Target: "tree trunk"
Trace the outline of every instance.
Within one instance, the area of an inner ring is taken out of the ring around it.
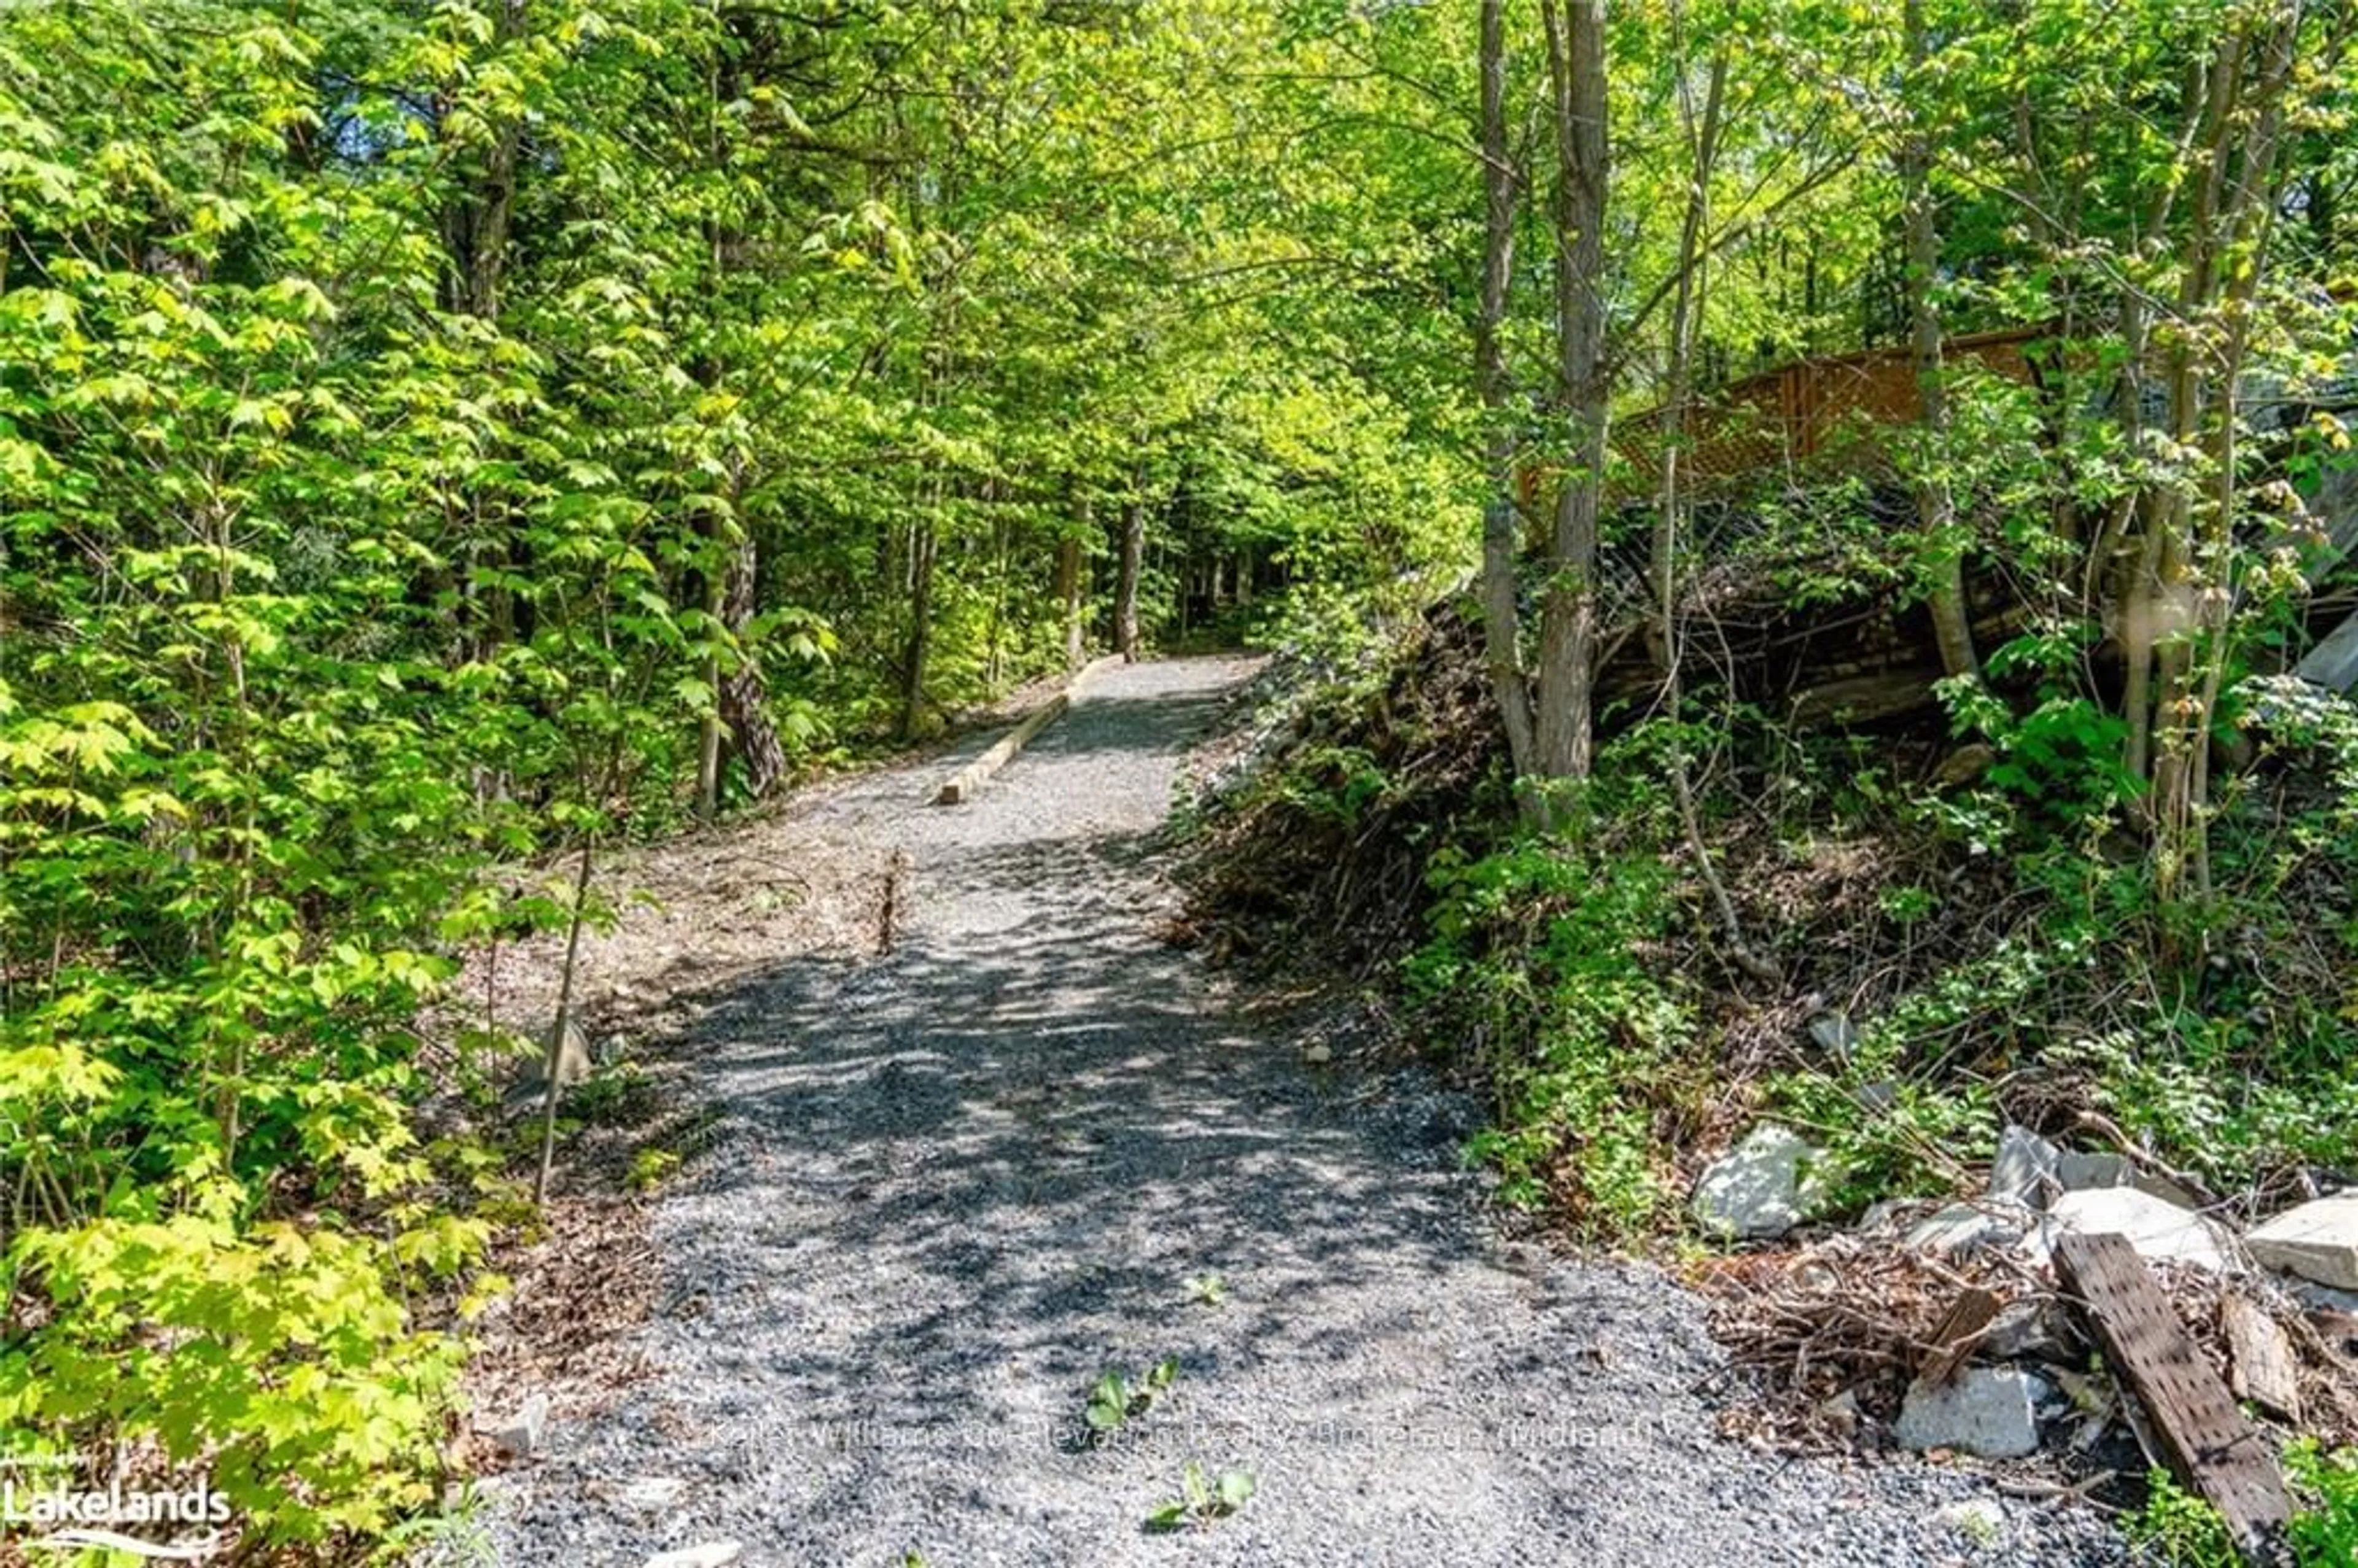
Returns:
[[[903,648],[901,733],[903,740],[915,739],[921,731],[925,697],[925,685],[931,642],[931,602],[937,537],[929,517],[914,524],[911,533],[909,574],[909,629]]]
[[[2196,495],[2171,485],[2155,510],[2158,590],[2178,625],[2174,635],[2156,639],[2153,654],[2152,785],[2156,890],[2165,902],[2209,899],[2208,752],[2233,630],[2233,554],[2238,388],[2274,214],[2273,173],[2303,14],[2301,0],[2279,0],[2263,19],[2221,41],[2205,85],[2198,149],[2202,160],[2178,303],[2181,323],[2211,328],[2218,340],[2201,362],[2189,330],[2174,336],[2169,355],[2169,433],[2180,451],[2198,447],[2206,456],[2207,481]]]
[[[1780,978],[1777,967],[1752,949],[1704,830],[1686,744],[1679,601],[1679,540],[1686,503],[1680,464],[1689,441],[1693,350],[1704,309],[1706,259],[1703,247],[1723,120],[1728,55],[1724,46],[1714,52],[1699,119],[1686,90],[1680,92],[1681,117],[1692,149],[1687,200],[1678,251],[1665,392],[1668,435],[1662,460],[1650,564],[1657,620],[1655,633],[1663,659],[1663,708],[1670,719],[1668,759],[1674,795],[1688,849],[1729,944],[1729,957],[1755,979],[1773,984]],[[1682,82],[1688,78],[1681,38],[1679,60]],[[1674,27],[1684,16],[1673,8]]]
[[[1550,573],[1542,607],[1537,679],[1534,768],[1546,780],[1585,779],[1594,764],[1593,701],[1597,635],[1596,568],[1599,517],[1608,432],[1610,376],[1605,358],[1603,229],[1609,185],[1605,0],[1544,0],[1542,6],[1553,82],[1558,175],[1554,224],[1559,394],[1569,427],[1572,464],[1558,496],[1549,554]]]
[[[708,823],[718,816],[724,721],[719,708],[724,679],[722,662],[717,645],[705,661],[704,681],[711,704],[699,719],[697,783],[698,814]],[[726,611],[726,579],[734,568],[733,557],[728,569],[705,568],[705,609],[712,625],[707,635],[715,635]],[[707,541],[715,551],[725,547],[723,521],[716,515],[710,518]]]
[[[748,531],[732,554],[728,568],[721,618],[729,633],[739,641],[740,657],[734,667],[723,676],[719,691],[720,717],[746,769],[748,791],[756,799],[764,797],[784,781],[789,767],[784,750],[768,716],[766,687],[758,661],[744,648],[744,636],[754,612],[758,566],[755,542]]]
[[[1146,503],[1143,492],[1144,477],[1142,472],[1136,477],[1136,489],[1125,504],[1119,549],[1119,562],[1114,622],[1115,649],[1126,662],[1135,662],[1139,656],[1140,627],[1139,601],[1145,538]]]
[[[444,254],[439,296],[445,312],[495,323],[521,159],[522,121],[512,117],[499,124],[480,154],[481,161],[439,215]],[[494,500],[471,494],[466,503],[472,524],[471,539],[462,551],[460,627],[467,658],[481,659],[517,638],[514,593],[499,579],[503,571],[528,577],[533,564],[510,529],[505,507]],[[525,0],[501,0],[493,6],[493,49],[504,48],[523,31]],[[493,567],[492,584],[481,583],[486,561]],[[446,96],[437,107],[445,117],[453,106]]]
[[[1056,571],[1056,595],[1062,608],[1065,666],[1069,670],[1077,670],[1084,662],[1086,652],[1084,557],[1082,539],[1076,534],[1068,534],[1059,541]],[[1080,524],[1087,527],[1089,519],[1086,503],[1082,504]]]
[[[1536,762],[1529,680],[1521,660],[1516,569],[1520,533],[1515,503],[1515,434],[1502,330],[1509,304],[1518,172],[1510,162],[1507,124],[1503,0],[1482,0],[1479,21],[1480,144],[1486,213],[1484,259],[1475,341],[1475,380],[1489,428],[1486,451],[1491,492],[1484,514],[1481,589],[1486,661],[1509,744],[1510,763],[1518,780],[1531,778]],[[1524,815],[1536,822],[1542,802],[1529,791],[1518,791]]]
[[[1980,671],[1965,598],[1962,544],[1958,540],[1952,489],[1947,477],[1949,419],[1943,380],[1943,332],[1931,293],[1941,250],[1930,183],[1931,150],[1918,111],[1912,107],[1900,158],[1904,196],[1911,360],[1920,399],[1922,441],[1914,484],[1920,548],[1931,553],[1931,582],[1929,605],[1942,666],[1950,676],[1978,676]],[[1916,84],[1931,57],[1921,0],[1905,0],[1903,14],[1911,90],[1925,91]]]

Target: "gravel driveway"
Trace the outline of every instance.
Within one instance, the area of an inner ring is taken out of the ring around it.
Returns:
[[[1154,932],[1174,904],[1151,859],[1182,756],[1249,665],[1211,658],[1115,668],[968,806],[936,809],[923,795],[958,760],[871,776],[815,803],[846,834],[908,850],[905,925],[890,957],[787,960],[718,997],[687,1044],[698,1089],[726,1111],[726,1138],[661,1198],[651,1225],[666,1283],[635,1348],[659,1371],[585,1417],[553,1422],[542,1458],[497,1482],[491,1530],[507,1564],[636,1564],[661,1549],[734,1539],[746,1564],[2061,1564],[2121,1561],[2117,1541],[2085,1509],[2057,1513],[1929,1466],[1793,1461],[1715,1440],[1702,1385],[1718,1365],[1693,1300],[1650,1269],[1555,1258],[1493,1237],[1455,1155],[1465,1113],[1432,1092],[1371,1098],[1363,1077],[1320,1065]],[[1166,1538],[1143,1527],[1189,1460],[1252,1471],[1260,1490],[1240,1514]],[[1107,1368],[1141,1370],[1170,1356],[1182,1369],[1166,1400],[1110,1444],[1076,1441],[1086,1390]],[[1979,1497],[2003,1509],[1998,1541],[1943,1511]],[[1216,1305],[1185,1282],[1209,1274],[1226,1284]]]

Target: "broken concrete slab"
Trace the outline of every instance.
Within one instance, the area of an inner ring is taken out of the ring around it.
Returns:
[[[2123,1155],[2113,1152],[2090,1152],[2064,1150],[2055,1172],[2059,1185],[2066,1192],[2119,1187],[2135,1187],[2181,1208],[2194,1209],[2202,1206],[2198,1196],[2169,1180],[2141,1168]]]
[[[2002,1131],[1987,1192],[1992,1200],[2039,1207],[2058,1186],[2057,1173],[2063,1152],[2054,1144],[2025,1127],[2009,1123]]]
[[[2124,1155],[2111,1152],[2094,1152],[2067,1150],[2061,1152],[2055,1173],[2060,1186],[2065,1191],[2078,1191],[2135,1185],[2135,1169]]]
[[[2190,1264],[2220,1272],[2227,1267],[2227,1255],[2214,1228],[2199,1215],[2135,1187],[2083,1189],[2061,1195],[2049,1208],[2050,1219],[2061,1230],[2083,1235],[2117,1234],[2125,1238],[2144,1261]]]
[[[2255,1259],[2263,1264],[2336,1290],[2358,1291],[2358,1190],[2317,1199],[2282,1213],[2248,1233],[2244,1241]]]
[[[1807,1217],[1824,1199],[1823,1185],[1809,1171],[1821,1152],[1796,1133],[1771,1122],[1757,1126],[1734,1150],[1706,1169],[1698,1182],[1692,1198],[1692,1210],[1706,1230],[1742,1238],[1763,1238],[1781,1235]]]
[[[1894,1433],[1910,1450],[1949,1449],[1987,1458],[2018,1457],[2035,1452],[2039,1444],[2031,1378],[2017,1368],[1968,1368],[1952,1381],[1935,1384],[1920,1379],[1909,1388]]]
[[[2028,1212],[2013,1204],[1955,1203],[1945,1206],[1911,1227],[1906,1235],[1906,1244],[1912,1249],[1942,1257],[1963,1256],[1985,1248],[2010,1246],[2021,1239],[2033,1220]]]

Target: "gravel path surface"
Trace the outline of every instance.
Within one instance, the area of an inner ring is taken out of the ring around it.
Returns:
[[[2085,1509],[2056,1513],[1928,1466],[1793,1461],[1714,1440],[1702,1384],[1718,1364],[1692,1298],[1648,1269],[1558,1259],[1495,1238],[1455,1157],[1464,1111],[1433,1093],[1369,1098],[1364,1080],[1306,1062],[1297,1041],[1251,1016],[1153,926],[1174,904],[1151,860],[1182,756],[1249,665],[1208,658],[1114,669],[968,807],[920,804],[957,759],[864,779],[816,803],[849,837],[904,846],[912,859],[902,940],[889,958],[796,958],[735,986],[696,1025],[694,1082],[727,1112],[727,1138],[660,1201],[652,1223],[666,1284],[636,1347],[659,1372],[585,1416],[553,1422],[542,1458],[498,1481],[492,1532],[506,1564],[636,1564],[664,1548],[735,1539],[746,1564],[2062,1564],[2120,1562],[2119,1547]],[[1142,1528],[1189,1459],[1253,1471],[1260,1493],[1239,1515],[1167,1539]],[[1169,1356],[1184,1368],[1168,1399],[1112,1444],[1076,1442],[1086,1388],[1109,1367],[1141,1370]],[[1977,1497],[2003,1507],[2003,1540],[1958,1527],[1942,1509]],[[1184,1281],[1213,1273],[1227,1300],[1207,1304]]]

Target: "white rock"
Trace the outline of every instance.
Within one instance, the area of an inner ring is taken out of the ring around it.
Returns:
[[[2253,1255],[2260,1262],[2336,1290],[2358,1291],[2358,1192],[2348,1192],[2306,1203],[2277,1216],[2246,1235],[2245,1242]]]
[[[2065,1150],[2061,1152],[2054,1173],[2057,1184],[2064,1192],[2131,1186],[2137,1188],[2183,1209],[2201,1206],[2198,1197],[2166,1179],[2149,1173],[2117,1152]]]
[[[1823,1199],[1823,1184],[1809,1175],[1808,1167],[1821,1152],[1788,1129],[1764,1122],[1705,1171],[1696,1186],[1692,1202],[1693,1211],[1707,1230],[1739,1238],[1755,1238],[1779,1236],[1801,1221]]]
[[[1920,1380],[1909,1387],[1894,1434],[1909,1450],[1951,1449],[1986,1458],[2019,1457],[2037,1451],[2039,1444],[2031,1379],[2017,1368],[1968,1368],[1949,1383],[1931,1387]]]
[[[594,1066],[592,1044],[575,1018],[568,1017],[561,1038],[557,1032],[557,1021],[552,1017],[537,1034],[538,1048],[525,1063],[507,1097],[512,1103],[532,1099],[545,1095],[548,1081],[548,1053],[555,1044],[557,1081],[560,1089],[572,1087],[587,1080]]]
[[[2003,1130],[1987,1192],[1994,1201],[2018,1203],[2035,1207],[2043,1206],[2048,1194],[2054,1187],[2062,1153],[2055,1145],[2023,1126],[2009,1124]]]
[[[676,1505],[686,1490],[686,1480],[674,1476],[645,1476],[630,1481],[621,1490],[620,1498],[628,1505],[648,1510],[665,1509]]]
[[[1960,1256],[1987,1245],[2006,1246],[2019,1239],[2027,1228],[2027,1215],[2009,1205],[1950,1204],[1909,1228],[1905,1238],[1909,1248],[1943,1257]]]
[[[644,1568],[724,1568],[741,1558],[743,1547],[740,1541],[731,1540],[707,1542],[661,1552],[647,1560]]]
[[[2135,1184],[2135,1169],[2124,1156],[2116,1153],[2067,1151],[2061,1153],[2056,1171],[2057,1179],[2065,1192],[2117,1187]]]
[[[2217,1272],[2226,1269],[2226,1257],[2212,1228],[2199,1216],[2136,1187],[2086,1189],[2064,1194],[2050,1208],[2050,1217],[2059,1228],[2086,1234],[2116,1233],[2124,1237],[2146,1261],[2189,1263]]]
[[[1812,1042],[1828,1054],[1846,1061],[1858,1044],[1859,1033],[1848,1017],[1841,1012],[1825,1012],[1813,1017],[1807,1026]]]
[[[1980,1339],[1979,1353],[1991,1360],[2004,1361],[2061,1357],[2065,1346],[2045,1302],[2035,1299],[2015,1301],[2003,1307]]]
[[[1994,1498],[1974,1498],[1949,1505],[1938,1510],[1936,1517],[1942,1523],[1958,1531],[1976,1547],[1985,1550],[1994,1550],[2005,1544],[2006,1521],[2003,1505]]]
[[[508,1457],[519,1460],[529,1458],[540,1449],[549,1409],[549,1400],[546,1394],[534,1394],[527,1399],[512,1418],[503,1422],[481,1425],[478,1428]]]

